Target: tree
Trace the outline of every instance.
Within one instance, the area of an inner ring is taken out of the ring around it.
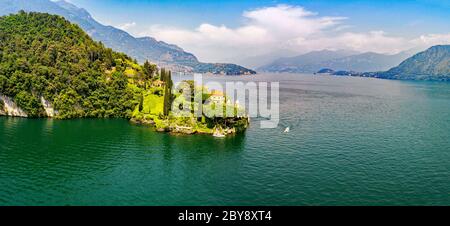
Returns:
[[[171,77],[171,73],[170,71],[166,71],[163,67],[161,70],[161,79],[164,83],[164,108],[163,108],[165,117],[166,116],[168,116],[171,108],[173,98],[172,97],[172,93],[173,83]]]
[[[128,79],[125,75],[126,68],[136,67],[131,58],[124,54],[105,48],[103,44],[92,40],[78,25],[72,24],[63,18],[43,13],[27,13],[22,11],[18,14],[0,17],[0,93],[13,99],[19,107],[26,112],[29,117],[37,117],[44,116],[44,109],[40,100],[42,96],[50,102],[58,113],[57,117],[62,118],[89,117],[131,117],[132,110],[137,106],[135,95],[140,92],[134,92],[128,84]],[[157,70],[153,67],[149,67],[153,72]],[[112,71],[111,67],[116,67]]]
[[[144,101],[144,97],[143,92],[140,96],[139,94],[139,112],[142,112],[143,110]]]
[[[153,77],[157,70],[157,65],[149,63],[148,59],[144,64],[143,67],[144,75],[145,87],[147,87],[147,82],[151,80]]]

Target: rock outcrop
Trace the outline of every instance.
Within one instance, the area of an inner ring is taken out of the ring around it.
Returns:
[[[43,98],[45,97],[41,97],[41,102],[44,108],[46,115],[51,118],[56,116],[57,115],[57,111],[55,111],[52,105],[50,105],[52,104]]]
[[[0,115],[12,116],[19,117],[28,117],[28,116],[23,110],[18,107],[10,97],[5,96],[2,94],[0,94],[0,100],[3,104],[0,105],[1,107],[2,105],[3,109],[0,109]]]

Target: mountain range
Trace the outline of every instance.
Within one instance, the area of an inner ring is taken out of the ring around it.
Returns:
[[[98,22],[85,10],[65,1],[35,0],[2,0],[0,3],[0,16],[16,13],[21,10],[29,12],[43,12],[62,16],[71,22],[77,24],[96,41],[100,41],[108,47],[116,51],[126,53],[141,62],[148,60],[161,66],[179,72],[188,72],[207,73],[232,75],[249,74],[256,74],[254,71],[235,64],[215,63],[202,63],[192,54],[185,51],[180,47],[157,40],[151,37],[136,38],[124,31],[111,26],[106,26]]]
[[[383,78],[390,79],[413,80],[422,80],[445,81],[450,81],[450,45],[438,45],[430,48],[411,57],[404,61],[399,65],[385,72],[373,73],[373,77]]]
[[[285,58],[281,58],[267,65],[261,67],[257,69],[258,71],[275,72],[304,73],[314,73],[324,68],[329,68],[338,71],[342,70],[349,71],[358,71],[362,72],[371,71],[384,71],[396,66],[409,57],[413,55],[414,50],[402,52],[394,55],[389,55],[370,52],[360,53],[352,51],[340,50],[336,51],[328,50],[323,50],[321,51],[315,51],[305,54],[293,57]]]
[[[437,45],[431,47],[408,58],[396,66],[386,71],[368,72],[362,72],[345,70],[335,71],[329,68],[324,68],[318,71],[317,74],[327,74],[337,76],[345,76],[368,77],[387,79],[406,80],[416,80],[439,81],[450,81],[450,45]]]

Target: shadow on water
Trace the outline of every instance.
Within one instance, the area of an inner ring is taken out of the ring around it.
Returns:
[[[0,190],[2,203],[43,205],[50,204],[90,204],[98,202],[105,204],[123,204],[135,199],[147,201],[141,204],[169,203],[173,200],[183,200],[183,197],[189,197],[184,193],[202,189],[205,177],[213,181],[221,180],[208,172],[211,163],[216,162],[219,167],[224,168],[220,163],[230,161],[239,162],[241,153],[244,149],[245,135],[241,134],[220,139],[207,135],[182,136],[155,132],[149,127],[132,125],[127,120],[107,119],[56,120],[41,119],[0,118],[0,166],[3,172],[0,181],[4,185]],[[166,189],[172,189],[172,194],[165,193]],[[178,190],[180,186],[186,190]],[[122,195],[115,196],[118,192]]]
[[[99,163],[113,155],[120,154],[121,151],[116,144],[127,136],[119,131],[123,131],[120,125],[107,120],[93,120],[89,119],[81,120],[69,120],[63,121],[48,119],[32,119],[10,118],[1,118],[2,125],[1,132],[2,141],[1,154],[2,156],[0,164],[5,165],[4,169],[11,169],[11,172],[17,174],[18,178],[34,175],[51,178],[50,183],[55,183],[88,174],[93,169],[97,171],[103,171],[108,169],[108,165]]]
[[[205,135],[185,136],[154,132],[150,127],[132,125],[126,120],[109,119],[57,120],[0,118],[0,205],[233,205],[415,205],[419,204],[446,205],[450,203],[448,195],[450,180],[450,135],[449,131],[450,87],[448,83],[407,82],[357,78],[338,78],[322,76],[280,75],[273,76],[261,74],[257,78],[269,81],[280,81],[280,128],[266,130],[259,128],[259,119],[254,119],[246,133],[221,139]],[[291,129],[289,134],[282,133],[288,125]]]

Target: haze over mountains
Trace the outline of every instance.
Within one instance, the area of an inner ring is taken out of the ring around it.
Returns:
[[[306,73],[322,73],[340,76],[349,76],[372,77],[386,79],[409,80],[449,81],[450,81],[450,45],[435,45],[426,50],[416,53],[417,49],[406,51],[393,55],[386,55],[374,53],[367,53],[355,54],[352,52],[342,50],[336,51],[325,50],[312,52],[299,56],[287,58],[281,58],[270,64],[259,68],[259,70],[271,72]]]
[[[111,26],[105,26],[96,21],[86,10],[79,8],[72,4],[64,1],[36,0],[2,0],[0,3],[0,15],[5,15],[18,12],[19,10],[39,12],[43,12],[63,16],[68,20],[79,25],[85,31],[95,40],[103,42],[106,46],[111,48],[116,51],[123,52],[135,58],[141,62],[148,60],[175,71],[192,72],[206,73],[209,72],[217,74],[252,74],[256,72],[235,64],[226,64],[220,63],[216,64],[199,62],[193,54],[186,52],[180,47],[156,40],[150,37],[136,38],[126,32]]]
[[[399,65],[385,72],[376,73],[374,77],[390,79],[413,80],[431,80],[450,81],[450,45],[438,45],[430,48],[411,57],[404,61]]]
[[[291,72],[295,73],[302,72],[317,72],[316,68],[321,66],[317,63],[325,62],[330,60],[357,54],[357,52],[341,50],[336,51],[326,50],[316,51],[310,52],[305,54],[292,57],[283,57],[276,60],[271,63],[264,66],[259,67],[258,70],[262,71],[275,72]]]
[[[107,46],[118,52],[123,52],[142,62],[148,59],[160,66],[168,68],[174,71],[207,73],[236,75],[243,74],[254,74],[254,71],[235,64],[205,63],[199,62],[196,56],[185,51],[180,47],[149,37],[135,38],[126,32],[111,26],[106,26],[99,23],[85,10],[65,1],[35,0],[0,0],[0,15],[6,15],[12,13],[16,13],[20,10],[50,13],[63,16],[70,21],[77,24],[96,41],[100,41]],[[338,71],[372,72],[387,71],[397,66],[405,60],[417,53],[421,49],[415,49],[392,55],[381,54],[373,52],[358,52],[347,50],[325,50],[315,51],[292,57],[282,57],[270,63],[267,61],[282,56],[292,56],[295,49],[291,52],[287,51],[275,52],[267,55],[255,56],[247,60],[247,66],[265,65],[257,68],[258,71],[269,72],[314,73],[322,69],[327,68]],[[433,67],[422,67],[428,70]],[[407,64],[414,68],[413,63]],[[404,67],[402,71],[408,72]]]
[[[350,71],[366,72],[371,71],[385,71],[396,66],[406,59],[414,54],[416,50],[405,51],[394,55],[388,55],[370,52],[364,53],[360,53],[352,51],[340,50],[336,51],[326,50],[315,51],[305,54],[288,58],[281,58],[267,65],[258,68],[258,71],[275,72],[304,73],[314,73],[324,68],[329,68],[337,71],[341,70]]]
[[[337,71],[327,68],[322,69],[316,73],[318,74],[326,74],[336,76],[345,76],[368,77],[387,79],[404,80],[417,80],[440,81],[450,81],[450,45],[437,45],[431,47],[408,58],[402,62],[397,66],[386,71],[364,72],[351,71],[343,70]]]

